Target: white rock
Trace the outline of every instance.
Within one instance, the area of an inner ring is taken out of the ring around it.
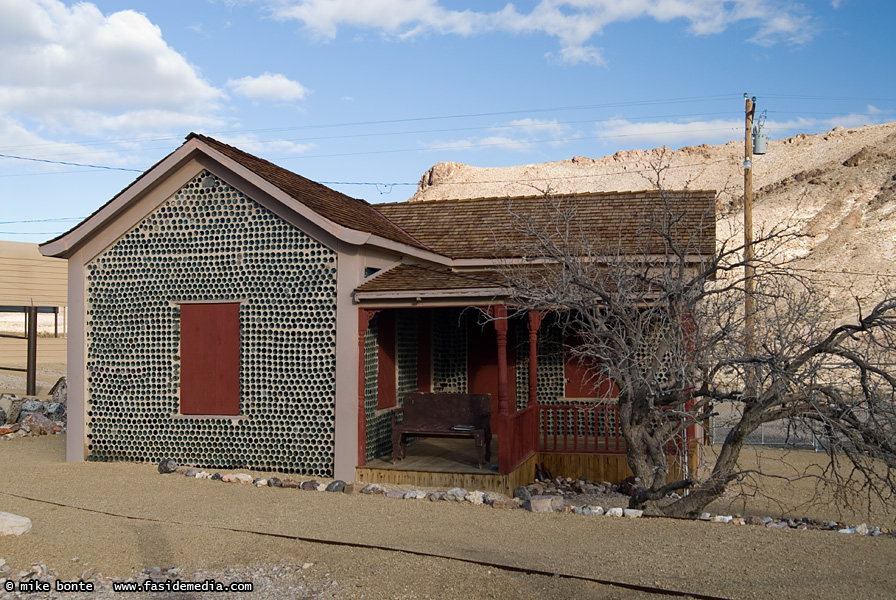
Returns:
[[[253,482],[256,487],[266,487],[268,484],[268,480],[265,478],[259,478]]]
[[[838,533],[852,534],[856,533],[856,529],[854,528],[844,528],[839,530],[838,529]]]
[[[593,506],[592,509],[591,515],[594,516],[600,516],[604,515],[604,511],[603,507],[597,506]]]
[[[465,500],[475,505],[479,505],[483,504],[484,497],[484,493],[480,491],[471,491],[465,495]]]
[[[242,484],[251,484],[253,480],[252,476],[247,474],[239,473],[231,476],[230,481]]]
[[[710,521],[712,517],[710,513],[706,512],[700,514],[699,519],[699,520],[706,521]]]
[[[624,516],[624,509],[619,507],[614,507],[616,508],[611,508],[607,510],[605,514],[612,517],[620,517]]]
[[[0,512],[0,536],[9,535],[21,535],[30,531],[32,527],[32,521],[28,518],[4,512]]]
[[[713,522],[724,523],[730,523],[730,521],[734,518],[730,516],[716,515],[712,520]]]
[[[317,491],[321,492],[326,490],[326,484],[321,483],[316,487]]]
[[[856,533],[863,535],[867,535],[870,531],[870,528],[864,523],[861,524],[855,528]]]
[[[632,518],[637,518],[643,516],[643,510],[626,508],[623,512],[625,517]]]

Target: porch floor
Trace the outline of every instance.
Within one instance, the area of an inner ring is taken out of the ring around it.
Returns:
[[[402,471],[421,471],[441,473],[497,474],[497,466],[492,470],[490,465],[497,465],[498,452],[497,436],[493,436],[491,443],[491,462],[483,465],[483,469],[478,467],[476,450],[472,439],[442,438],[421,438],[415,443],[407,445],[405,459],[392,463],[391,454],[384,457],[368,461],[364,467],[371,469]]]
[[[534,480],[536,463],[543,463],[555,476],[574,477],[585,476],[589,479],[617,483],[630,474],[624,454],[614,453],[567,453],[543,450],[535,453],[510,474],[500,474],[490,466],[497,464],[498,441],[496,436],[492,436],[492,463],[479,469],[474,445],[471,439],[427,438],[407,446],[406,459],[393,463],[390,456],[368,461],[365,466],[356,468],[356,480],[368,483],[392,484],[409,488],[432,488],[446,490],[456,486],[470,490],[493,491],[511,496],[515,487],[528,484]]]

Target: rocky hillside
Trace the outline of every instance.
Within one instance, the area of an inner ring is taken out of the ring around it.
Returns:
[[[767,154],[753,157],[754,219],[756,230],[788,220],[805,236],[788,248],[789,257],[799,259],[796,266],[831,284],[840,306],[854,306],[851,296],[875,293],[881,286],[896,287],[896,123],[850,129],[838,128],[824,134],[798,136],[769,142]],[[499,168],[479,168],[457,163],[439,163],[425,173],[411,201],[465,197],[469,198],[536,194],[653,189],[658,179],[666,189],[712,189],[718,191],[719,239],[732,235],[742,221],[743,171],[743,141],[733,141],[723,145],[686,147],[672,152],[669,148],[621,151],[599,159],[576,157],[564,161]]]

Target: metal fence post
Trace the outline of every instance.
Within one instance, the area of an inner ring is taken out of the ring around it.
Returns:
[[[27,308],[27,352],[26,375],[26,395],[32,396],[36,394],[36,377],[37,355],[37,307],[31,306]]]

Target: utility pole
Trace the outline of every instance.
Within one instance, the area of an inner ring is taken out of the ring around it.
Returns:
[[[749,358],[755,355],[755,335],[753,284],[754,268],[752,263],[753,255],[752,190],[752,170],[753,148],[752,132],[756,98],[749,98],[745,92],[745,142],[744,175],[744,252],[745,272],[744,287],[745,291],[744,316],[745,337],[744,346],[745,356]],[[756,387],[755,372],[751,365],[747,365],[746,372],[746,383],[745,396],[750,397],[755,395]]]

